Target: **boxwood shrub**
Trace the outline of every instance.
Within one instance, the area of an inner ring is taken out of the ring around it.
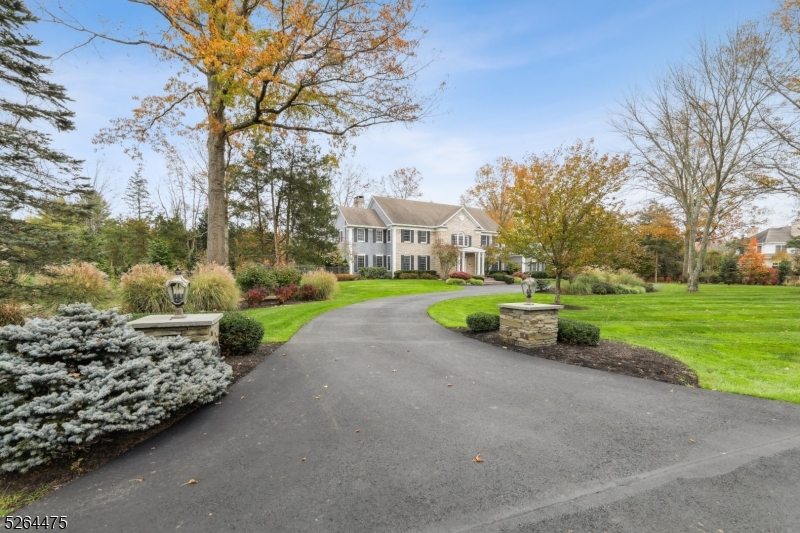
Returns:
[[[475,332],[482,332],[499,330],[500,324],[500,316],[483,312],[477,312],[466,316],[466,322],[469,329]]]
[[[264,334],[264,328],[261,323],[241,313],[235,312],[224,313],[219,325],[219,335],[220,349],[223,356],[236,356],[249,354],[257,349]]]
[[[421,279],[419,278],[401,278],[401,274],[416,274],[419,276],[423,274],[429,274],[435,276],[438,280],[438,275],[437,271],[433,270],[394,270],[394,279]]]
[[[597,326],[584,322],[572,319],[564,318],[558,318],[558,328],[557,341],[569,344],[595,346],[599,344],[600,336],[600,330]]]
[[[466,281],[462,279],[458,278],[450,278],[445,281],[446,284],[451,285],[465,285]]]

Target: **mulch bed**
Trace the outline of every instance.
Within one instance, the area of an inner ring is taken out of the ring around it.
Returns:
[[[56,489],[128,451],[128,450],[154,436],[177,422],[201,406],[191,405],[185,407],[158,425],[143,431],[113,434],[85,448],[78,448],[70,455],[33,469],[23,474],[18,473],[6,474],[0,477],[0,491],[15,492],[22,490],[32,491],[47,486]],[[233,369],[233,377],[231,385],[249,373],[279,347],[282,343],[261,344],[257,350],[251,354],[243,356],[229,356],[224,359]]]
[[[561,343],[539,348],[524,348],[506,345],[500,339],[498,331],[477,333],[461,328],[459,332],[468,337],[513,351],[542,358],[579,366],[658,381],[676,385],[698,387],[699,383],[695,372],[682,363],[665,355],[643,347],[636,347],[612,341],[601,341],[598,346],[584,346]]]

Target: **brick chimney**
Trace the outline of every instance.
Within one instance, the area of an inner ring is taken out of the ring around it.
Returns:
[[[354,197],[354,201],[353,203],[354,207],[359,208],[365,208],[365,198],[363,195],[359,195]]]
[[[794,237],[800,236],[800,219],[795,219],[791,224],[790,230],[790,234],[793,238]]]

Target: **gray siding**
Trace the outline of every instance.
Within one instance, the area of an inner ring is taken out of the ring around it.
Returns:
[[[367,242],[354,242],[353,250],[355,255],[364,254],[367,260],[367,266],[375,266],[375,260],[374,256],[379,255],[383,256],[392,254],[391,243],[375,243],[375,233],[376,229],[372,228],[367,228]],[[350,239],[353,240],[353,227],[350,230]],[[385,241],[385,230],[377,229],[378,232],[383,232]],[[356,262],[354,258],[354,267]]]

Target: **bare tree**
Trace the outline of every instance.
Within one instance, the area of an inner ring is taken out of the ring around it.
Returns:
[[[347,164],[334,175],[332,183],[331,196],[334,202],[338,206],[352,206],[355,197],[375,190],[377,184],[367,176],[364,167]]]
[[[731,202],[734,195],[751,198],[763,190],[764,170],[776,154],[776,143],[765,127],[765,117],[770,115],[772,92],[764,82],[765,65],[770,53],[769,40],[754,23],[734,28],[716,42],[700,39],[691,62],[684,66],[672,67],[664,77],[653,84],[653,93],[649,96],[634,95],[625,100],[622,111],[612,118],[612,125],[632,143],[634,157],[633,168],[637,170],[644,186],[678,205],[684,216],[688,292],[697,291],[709,240],[720,215],[720,206],[723,201]],[[699,250],[695,246],[695,237],[700,234]]]
[[[394,198],[405,199],[413,199],[422,197],[422,193],[420,187],[423,177],[419,171],[414,167],[406,167],[395,170],[391,175],[381,177],[380,184],[380,195]]]

